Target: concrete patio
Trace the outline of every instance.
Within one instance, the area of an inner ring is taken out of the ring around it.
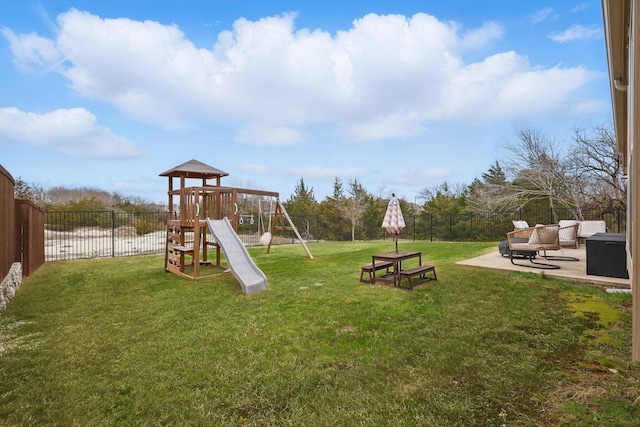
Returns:
[[[513,265],[507,255],[501,256],[498,250],[475,258],[456,263],[462,265],[486,268],[515,271],[539,273],[544,272],[544,276],[561,278],[577,282],[588,283],[607,288],[630,289],[630,280],[621,278],[607,277],[586,274],[586,250],[584,245],[577,249],[564,249],[560,251],[549,251],[548,256],[568,256],[578,258],[580,261],[546,261],[544,258],[536,257],[536,261],[559,265],[560,269],[545,270],[523,266],[519,266]],[[517,264],[530,264],[529,260],[525,259],[514,259]]]

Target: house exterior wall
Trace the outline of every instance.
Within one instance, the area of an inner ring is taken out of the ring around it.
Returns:
[[[640,7],[638,1],[631,1],[630,21],[629,60],[629,77],[627,93],[628,105],[627,123],[629,171],[629,199],[628,203],[631,208],[632,220],[627,232],[630,245],[628,252],[633,298],[633,329],[632,360],[640,362],[640,154],[637,149],[640,144],[640,39]]]
[[[602,0],[604,22],[614,121],[618,146],[621,153],[628,182],[627,247],[627,265],[631,283],[633,303],[632,312],[632,344],[631,355],[633,361],[640,362],[640,154],[638,150],[640,140],[640,78],[640,3],[636,0]]]

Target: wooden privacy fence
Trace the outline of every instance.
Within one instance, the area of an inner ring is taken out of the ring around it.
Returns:
[[[13,263],[17,261],[15,247],[15,242],[13,235],[15,228],[14,187],[14,181],[12,176],[0,165],[0,230],[3,230],[0,234],[0,281],[6,276]]]
[[[13,263],[18,262],[22,263],[22,274],[27,277],[44,263],[44,212],[31,201],[23,200],[15,200],[14,195],[15,181],[9,172],[0,165],[0,281],[7,275]]]
[[[18,246],[17,251],[21,256],[23,275],[28,276],[38,268],[45,262],[44,243],[44,212],[36,205],[32,202],[27,200],[15,200],[16,212],[16,230],[15,239]]]

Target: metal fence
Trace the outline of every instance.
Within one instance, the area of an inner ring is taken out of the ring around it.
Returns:
[[[506,239],[506,233],[513,230],[513,220],[525,220],[532,226],[538,224],[551,224],[564,219],[574,219],[571,211],[557,208],[552,211],[548,209],[524,209],[516,212],[504,213],[495,213],[481,212],[450,214],[435,214],[423,212],[405,216],[406,228],[398,235],[401,239],[421,241],[500,241]],[[311,240],[351,240],[351,223],[343,218],[328,219],[318,216],[301,216],[294,213],[290,216],[299,229],[304,238]],[[624,233],[626,229],[626,211],[620,207],[610,209],[594,209],[582,211],[584,220],[604,220],[607,225],[607,232]],[[363,220],[355,229],[355,240],[377,240],[387,239],[391,237],[381,228],[382,218]]]
[[[111,211],[64,211],[45,213],[45,261],[69,260],[82,258],[113,257],[161,253],[165,252],[167,212],[130,213]],[[547,209],[532,209],[511,213],[430,214],[425,212],[405,216],[406,227],[400,234],[400,239],[422,241],[504,241],[506,233],[513,230],[512,220],[526,220],[531,225],[553,223],[554,214]],[[292,213],[291,218],[303,237],[310,241],[351,241],[351,223],[345,219],[315,216],[302,216]],[[626,229],[626,212],[622,209],[583,211],[584,219],[605,220],[609,232],[623,233]],[[258,245],[265,226],[256,217],[247,216],[239,222],[237,232],[245,246]],[[371,219],[358,225],[355,230],[355,239],[360,240],[382,240],[391,238],[381,227],[382,220]],[[283,231],[274,235],[275,243],[295,242],[293,232]],[[555,209],[555,217],[562,219],[571,219],[570,213]]]
[[[111,211],[57,211],[45,213],[45,261],[67,260],[85,258],[129,256],[143,254],[162,253],[165,249],[166,234],[167,212],[130,213]]]
[[[164,253],[167,237],[166,227],[168,216],[168,212],[153,212],[131,213],[112,211],[55,211],[45,213],[45,261],[55,261],[87,258],[127,256]],[[246,215],[239,221],[237,232],[245,246],[258,245],[265,226],[256,216]],[[286,234],[280,234],[273,243],[281,243],[293,241],[293,236]]]

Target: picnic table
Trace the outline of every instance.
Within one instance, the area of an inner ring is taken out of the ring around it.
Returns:
[[[433,265],[422,265],[422,253],[418,251],[411,251],[401,250],[373,255],[371,267],[372,273],[372,281],[374,284],[378,281],[393,283],[394,287],[399,287],[402,279],[407,278],[409,282],[409,287],[411,290],[413,286],[411,279],[416,276],[420,276],[420,279],[427,280],[425,274],[430,271],[432,272],[436,281],[435,268]],[[412,259],[417,259],[419,265],[404,270],[402,266],[403,261],[411,260]],[[382,276],[376,277],[376,271],[381,269],[376,267],[382,265],[386,267],[391,262],[391,270],[387,269]]]

